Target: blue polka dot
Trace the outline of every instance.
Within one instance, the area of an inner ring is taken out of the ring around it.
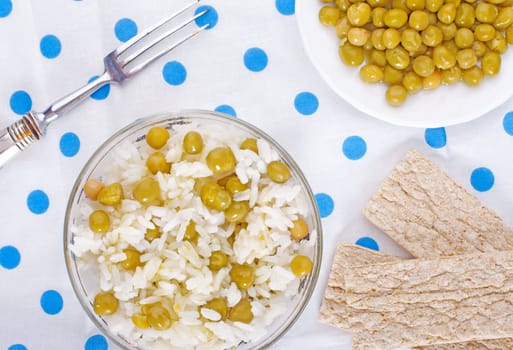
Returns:
[[[71,157],[75,156],[78,152],[80,148],[80,141],[79,137],[75,134],[71,132],[69,132],[62,135],[60,141],[59,146],[61,151],[63,155],[67,157]]]
[[[254,72],[259,72],[265,69],[268,63],[268,57],[265,51],[259,48],[251,48],[246,51],[244,55],[244,63],[247,69]]]
[[[63,301],[62,297],[58,291],[52,290],[46,290],[42,295],[40,299],[40,304],[44,312],[50,315],[54,315],[59,313],[63,307]]]
[[[494,184],[494,176],[493,172],[489,169],[484,167],[480,167],[473,170],[470,180],[472,186],[476,191],[483,192],[490,190]]]
[[[164,80],[169,84],[175,86],[183,84],[186,79],[187,75],[187,71],[183,64],[176,61],[172,61],[165,64],[162,72]]]
[[[27,205],[30,211],[35,214],[39,215],[44,213],[48,210],[49,206],[49,199],[46,193],[41,190],[34,190],[28,195],[27,200]]]
[[[138,28],[136,23],[131,19],[127,18],[124,18],[117,21],[114,28],[115,34],[118,40],[122,42],[125,42],[129,40],[133,37],[138,34]]]
[[[513,112],[509,112],[504,116],[503,121],[503,127],[507,134],[513,136]]]
[[[10,107],[13,112],[19,115],[23,115],[30,111],[32,107],[32,101],[30,96],[26,91],[20,90],[13,93],[10,98]]]
[[[7,350],[27,350],[27,349],[24,345],[20,344],[14,344],[10,346],[9,346]]]
[[[319,102],[317,96],[310,92],[300,92],[295,98],[294,102],[295,108],[300,114],[307,115],[311,115],[316,112],[319,106]]]
[[[334,208],[334,202],[332,198],[327,194],[323,193],[319,193],[315,195],[315,199],[318,207],[321,218],[324,218],[328,216],[333,212]]]
[[[103,100],[107,98],[110,92],[110,84],[107,84],[103,86],[91,95],[91,99],[92,98],[96,100]],[[93,76],[93,77],[89,79],[88,83],[89,83],[97,79],[98,79],[99,76]]]
[[[84,347],[84,350],[107,350],[108,348],[108,344],[106,338],[102,335],[97,334],[90,337],[87,340]]]
[[[50,59],[56,58],[61,52],[62,46],[60,40],[54,35],[49,34],[43,37],[40,42],[40,50],[43,56]]]
[[[439,128],[429,128],[425,130],[425,135],[424,135],[426,143],[433,148],[441,148],[445,146],[446,146],[447,139],[446,132],[445,128],[441,127]]]
[[[203,27],[203,26],[208,24],[208,26],[204,29],[209,30],[215,27],[218,21],[218,14],[215,8],[211,6],[206,5],[198,7],[195,11],[195,15],[205,10],[208,10],[208,12],[204,14],[195,20],[196,25],[199,27]]]
[[[293,15],[295,12],[295,0],[275,0],[275,5],[278,11],[283,15]]]
[[[12,4],[11,0],[0,0],[0,18],[7,17],[12,11]]]
[[[232,106],[228,105],[220,105],[215,108],[216,113],[217,112],[227,114],[231,116],[236,117],[237,115],[235,110]]]
[[[377,251],[379,251],[379,246],[377,242],[372,238],[368,237],[361,237],[354,243],[357,245],[370,249]]]
[[[21,257],[19,252],[17,248],[13,246],[4,246],[4,247],[0,249],[0,266],[4,267],[6,269],[13,269],[17,267],[19,265]]]
[[[342,148],[343,153],[348,159],[352,160],[356,160],[360,159],[365,155],[367,150],[367,146],[365,141],[362,137],[354,135],[346,138],[343,143]]]

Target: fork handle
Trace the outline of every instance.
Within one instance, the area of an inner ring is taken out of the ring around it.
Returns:
[[[108,72],[104,72],[101,76],[80,88],[56,101],[45,110],[42,114],[42,118],[41,122],[43,123],[45,128],[52,122],[64,114],[72,109],[81,102],[88,98],[92,94],[100,88],[112,81],[112,79]],[[43,129],[43,134],[46,132]]]
[[[109,74],[106,72],[98,78],[53,103],[43,113],[31,112],[27,113],[19,120],[5,128],[0,130],[0,169],[12,158],[17,154],[39,139],[44,135],[49,124],[70,110],[83,101],[100,88],[112,80]]]
[[[7,128],[0,131],[0,168],[7,163],[8,160],[12,158],[18,153],[20,152],[20,148],[18,147],[9,133]]]
[[[29,112],[20,119],[2,130],[0,130],[0,169],[6,164],[8,160],[14,157],[18,153],[34,142],[42,137],[41,129],[39,125],[38,114],[33,112]]]

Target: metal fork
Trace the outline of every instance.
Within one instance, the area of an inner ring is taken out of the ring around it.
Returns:
[[[207,10],[201,11],[151,40],[145,40],[152,34],[158,34],[158,30],[202,0],[195,0],[175,13],[141,32],[108,54],[104,59],[105,72],[93,81],[53,103],[42,113],[31,111],[24,115],[21,119],[0,131],[0,168],[11,158],[45,135],[48,126],[54,121],[83,101],[100,88],[109,83],[121,83],[140,71],[151,63],[207,28],[209,24],[198,27],[170,45],[154,54],[148,58],[144,59],[143,55],[165,39],[187,27],[191,23],[209,11]]]

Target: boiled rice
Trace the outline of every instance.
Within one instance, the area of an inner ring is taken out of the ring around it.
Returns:
[[[277,151],[265,139],[257,139],[259,154],[246,150],[239,150],[238,145],[249,135],[225,126],[192,124],[173,127],[172,136],[165,151],[166,159],[173,163],[171,173],[154,175],[160,186],[166,205],[145,207],[135,200],[124,199],[117,210],[84,200],[80,203],[79,214],[72,229],[74,237],[71,249],[77,258],[81,272],[93,268],[97,277],[96,290],[87,291],[93,296],[99,291],[114,290],[116,296],[121,302],[117,314],[103,317],[110,329],[141,349],[170,350],[188,349],[201,350],[222,350],[235,347],[242,342],[255,341],[266,335],[266,328],[286,312],[294,296],[298,294],[300,282],[291,271],[289,265],[293,256],[300,254],[312,256],[317,232],[312,230],[308,239],[300,242],[291,240],[288,230],[298,217],[304,217],[312,227],[312,217],[306,195],[294,177],[284,184],[273,183],[266,176],[266,167],[269,162],[280,159]],[[248,201],[252,210],[247,217],[248,227],[240,230],[232,246],[226,241],[235,231],[235,224],[224,226],[224,214],[207,208],[194,193],[195,180],[213,175],[204,162],[208,150],[221,145],[230,146],[238,161],[235,171],[241,182],[249,185],[248,189],[235,195],[234,201]],[[138,180],[149,175],[144,161],[153,150],[143,143],[135,144],[127,141],[114,149],[108,167],[102,177],[105,183],[119,182],[129,194]],[[129,318],[140,309],[138,304],[152,304],[163,298],[172,298],[174,310],[180,318],[167,330],[137,329]],[[230,279],[228,266],[214,273],[208,269],[208,258],[214,250],[222,250],[238,263],[256,264],[254,285],[242,293]],[[245,294],[253,297],[251,304],[254,320],[249,324],[221,320],[221,315],[214,310],[199,307],[214,297],[226,297],[228,306],[233,308]],[[186,132],[201,129],[206,149],[199,158],[194,160],[182,160],[181,142]],[[92,233],[87,224],[87,217],[96,208],[109,212],[113,229],[104,235]],[[146,264],[132,272],[124,270],[117,264],[127,256],[122,251],[131,245],[142,253],[140,260]],[[183,239],[187,225],[191,219],[195,221],[199,236],[196,247]],[[159,226],[164,234],[151,242],[144,240],[146,229],[152,229]],[[189,294],[183,295],[173,280],[184,284]]]

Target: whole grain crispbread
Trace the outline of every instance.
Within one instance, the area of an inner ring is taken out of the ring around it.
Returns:
[[[349,312],[349,307],[346,302],[346,295],[344,275],[346,271],[355,267],[377,264],[386,262],[399,261],[397,257],[367,249],[356,245],[345,243],[341,243],[337,247],[320,311],[319,319],[323,323],[346,330],[350,330],[350,325],[348,320]],[[447,344],[440,344],[428,346],[416,346],[411,350],[509,350],[513,349],[513,338],[501,338],[503,339],[464,342]]]
[[[418,346],[513,337],[513,251],[490,253],[478,253],[448,257],[404,260],[357,267],[347,270],[345,276],[346,300],[348,307],[348,319],[353,335],[353,348],[359,350],[379,350],[399,347]]]
[[[364,248],[356,245],[343,243],[337,246],[326,288],[324,296],[320,310],[319,319],[323,323],[347,330],[349,329],[349,324],[347,320],[348,311],[346,301],[344,274],[353,267],[399,260],[399,258]]]
[[[412,350],[509,350],[513,349],[513,338],[501,338],[503,339],[480,341],[464,342],[460,343],[448,344],[442,344],[430,346],[417,347],[413,347]]]
[[[364,215],[415,257],[423,257],[458,254],[482,251],[499,251],[513,249],[513,228],[506,224],[495,212],[484,206],[476,197],[469,193],[435,164],[416,151],[411,149],[383,183],[380,189],[371,198],[363,211]],[[439,345],[432,347],[417,347],[416,350],[423,349],[429,350],[462,349],[513,350],[513,337],[504,339],[446,345]]]
[[[476,197],[469,193],[433,163],[412,149],[392,172],[390,178],[385,181],[378,192],[373,196],[364,210],[364,214],[375,224],[389,235],[416,257],[422,257],[457,254],[472,252],[513,249],[513,229],[507,225],[491,210],[483,206]],[[324,322],[344,329],[348,329],[347,314],[348,308],[345,298],[344,274],[347,268],[360,265],[362,258],[372,264],[387,260],[385,255],[362,249],[352,250],[363,257],[354,257],[355,264],[351,265],[351,257],[345,253],[346,266],[342,261],[336,264],[341,267],[332,269],[326,290],[326,296],[322,305],[320,318]],[[417,346],[413,350],[458,350],[463,349],[474,350],[513,350],[513,337],[494,340],[476,341],[428,346]],[[337,254],[334,259],[334,264],[338,261],[337,257],[340,253],[337,248]],[[352,248],[347,248],[348,253]]]
[[[494,212],[485,206],[474,196],[468,192],[436,165],[416,151],[411,149],[402,159],[367,204],[363,211],[365,216],[415,257],[440,256],[462,254],[470,252],[487,252],[513,249],[513,228],[509,226]]]

